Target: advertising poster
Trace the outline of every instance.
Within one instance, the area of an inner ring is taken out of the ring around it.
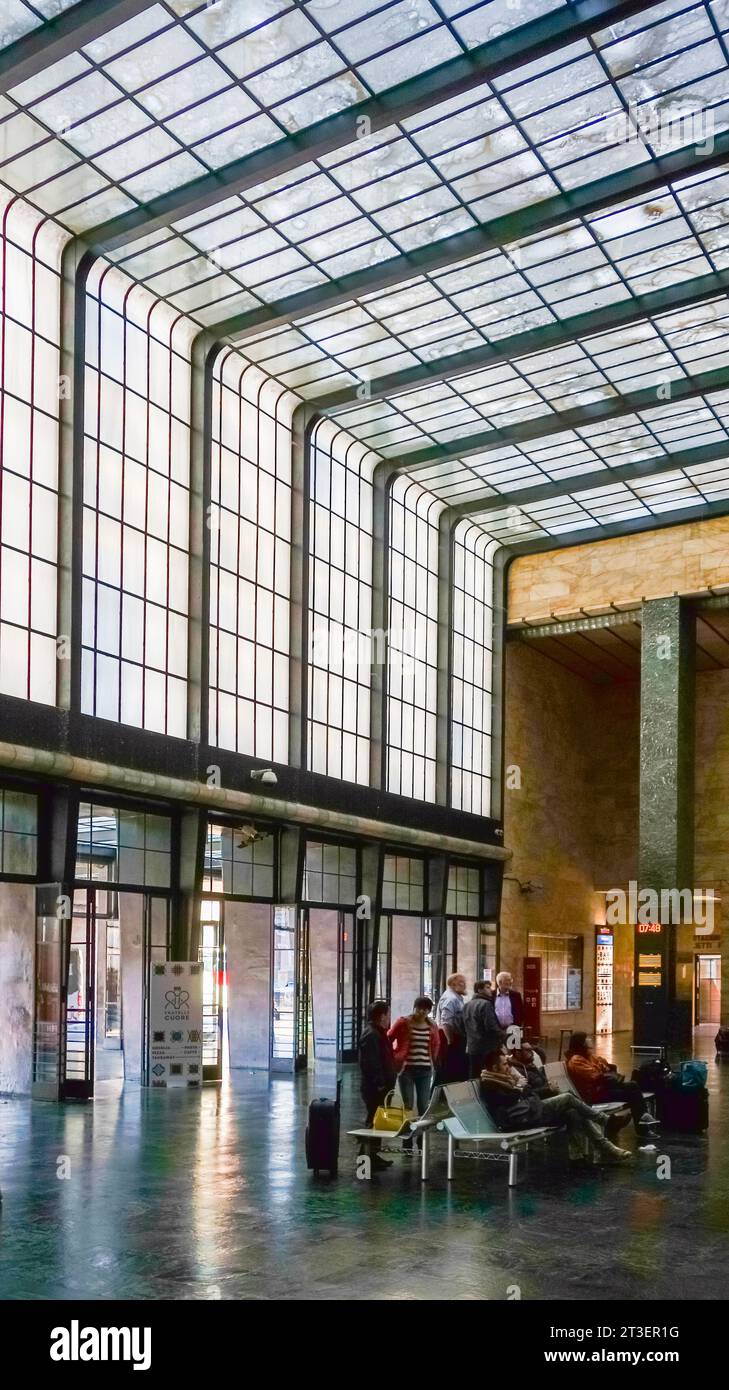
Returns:
[[[153,1087],[200,1086],[202,1081],[202,965],[198,962],[153,963],[151,970],[149,1020],[149,1084]]]

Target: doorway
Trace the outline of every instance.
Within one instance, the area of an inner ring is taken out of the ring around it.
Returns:
[[[719,1026],[721,1015],[721,956],[716,955],[697,955],[694,975],[695,981],[695,1025],[708,1024]]]

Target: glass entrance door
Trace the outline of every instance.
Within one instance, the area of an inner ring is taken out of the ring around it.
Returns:
[[[83,889],[74,891],[69,947],[67,955],[66,1022],[65,1062],[63,1072],[63,1099],[89,1099],[93,1097],[94,1085],[95,1001],[96,985],[95,939],[96,935],[95,889]]]
[[[338,1048],[339,1060],[343,1062],[353,1062],[357,1060],[358,1044],[363,1025],[365,971],[364,966],[365,922],[350,911],[340,911],[339,916],[339,1004],[338,1014],[339,1028]]]
[[[293,1071],[295,1067],[297,1026],[297,911],[296,907],[282,906],[273,909],[271,1067],[275,1071]]]
[[[695,1020],[697,1025],[703,1024],[720,1025],[721,984],[721,957],[717,955],[701,955],[696,958],[695,978],[696,982],[696,997]]]
[[[203,994],[203,1081],[221,1081],[223,1074],[223,1048],[227,986],[227,971],[224,936],[224,899],[203,899],[201,907],[201,926],[199,958],[203,968],[202,990]]]
[[[33,1067],[32,1096],[36,1099],[58,1100],[62,1098],[62,1089],[65,1072],[66,1016],[67,946],[70,934],[70,902],[59,883],[39,886],[36,892],[35,993],[33,1040]],[[64,915],[64,903],[69,903],[69,911]]]

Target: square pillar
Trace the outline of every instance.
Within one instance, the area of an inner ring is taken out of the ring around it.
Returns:
[[[692,899],[688,913],[679,891],[693,891],[693,814],[695,690],[695,616],[686,602],[675,596],[643,602],[642,611],[638,916],[655,916],[655,923],[635,923],[634,1043],[655,1044],[666,1041],[682,1047],[690,1046],[692,1025],[693,953],[694,932]],[[649,889],[658,896],[658,913],[641,911],[642,894]]]
[[[272,1014],[271,971],[273,910],[270,904],[227,900],[224,905],[224,934],[229,981],[228,1000],[228,1015],[230,1068],[262,1069],[270,1066]]]

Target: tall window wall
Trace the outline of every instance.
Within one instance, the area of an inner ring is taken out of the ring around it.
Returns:
[[[89,278],[87,300],[85,395],[82,708],[86,713],[177,736],[186,735],[190,422],[190,354],[194,326],[116,270],[97,262]]]
[[[402,474],[395,479],[390,493],[388,564],[389,592],[387,689],[387,790],[421,800],[435,801],[436,790],[436,731],[438,620],[438,520],[444,504]]]
[[[210,635],[210,742],[221,747],[281,762],[288,761],[288,751],[292,414],[298,400],[232,350],[216,359],[213,388],[210,537],[211,552]]]
[[[59,400],[62,389],[59,358],[61,257],[66,234],[17,199],[3,197],[0,208],[0,693],[52,704],[56,697],[57,545]]]
[[[372,477],[377,457],[326,419],[313,428],[311,446],[309,565],[309,680],[308,751],[310,769],[352,782],[369,782],[370,673],[372,661],[379,659],[377,636],[372,634]]]
[[[491,731],[493,620],[493,557],[498,546],[476,525],[464,520],[455,527],[453,565],[452,640],[451,804],[456,808],[488,817],[491,809]]]

